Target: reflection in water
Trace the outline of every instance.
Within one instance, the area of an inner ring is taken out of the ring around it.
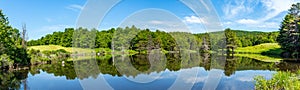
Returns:
[[[121,73],[116,67],[111,57],[105,58],[98,58],[98,60],[83,60],[74,62],[70,62],[58,63],[39,65],[31,66],[29,70],[20,70],[16,71],[10,70],[0,70],[0,90],[13,89],[23,89],[27,88],[29,89],[35,87],[39,85],[33,85],[32,78],[37,79],[39,75],[53,75],[52,78],[65,78],[64,82],[65,81],[83,80],[89,78],[97,78],[101,75],[103,75],[111,85],[121,89],[122,85],[117,85],[121,82],[125,85],[139,85],[139,84],[127,81],[123,77],[136,77],[141,74],[145,75],[154,74],[162,74],[156,82],[160,82],[159,88],[170,86],[175,79],[178,72],[191,69],[199,69],[198,77],[195,79],[197,84],[192,88],[201,88],[203,83],[205,80],[207,72],[211,70],[212,60],[209,54],[202,54],[198,56],[194,54],[187,55],[190,57],[182,57],[178,54],[174,53],[170,53],[165,55],[166,62],[162,62],[156,59],[156,61],[152,62],[147,59],[149,59],[148,55],[140,55],[130,56],[126,60],[122,61],[115,61],[118,62],[126,62],[121,65],[125,71],[128,68],[126,64],[131,64],[136,70],[135,72],[131,71]],[[248,58],[242,57],[235,57],[226,59],[225,68],[220,65],[215,65],[220,67],[212,69],[218,70],[222,70],[226,76],[222,78],[220,84],[217,88],[223,87],[227,87],[227,83],[238,83],[248,82],[249,85],[244,84],[248,86],[254,87],[252,79],[255,75],[262,74],[271,76],[272,72],[270,71],[283,70],[296,71],[300,68],[300,64],[296,63],[286,62],[276,63],[272,63],[264,62]],[[74,69],[74,63],[80,63],[81,66],[76,67],[77,70],[81,70],[81,74],[77,75]],[[90,64],[98,64],[97,68],[91,66]],[[182,66],[182,62],[188,63]],[[240,79],[237,81],[231,79]],[[190,58],[192,57],[200,57],[198,58]],[[76,85],[80,85],[77,81]],[[241,85],[238,87],[246,87]],[[151,66],[153,63],[155,67]],[[125,81],[117,81],[119,80],[125,80]],[[152,83],[150,85],[157,85]],[[140,85],[147,87],[147,85]],[[46,79],[40,79],[41,81]],[[52,80],[51,78],[46,80]],[[30,80],[26,78],[31,78]],[[249,76],[246,75],[253,75]],[[44,81],[46,83],[48,82]]]
[[[22,87],[27,87],[26,84],[26,80],[28,72],[28,70],[21,70],[16,72],[12,71],[1,71],[0,69],[0,79],[1,83],[0,86],[0,90],[16,89],[20,89],[21,85],[22,81],[24,86]]]

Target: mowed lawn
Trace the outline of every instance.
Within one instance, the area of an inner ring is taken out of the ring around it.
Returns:
[[[238,53],[234,55],[237,56],[246,57],[258,60],[268,62],[278,62],[283,59],[281,57],[280,59],[280,54],[284,51],[279,48],[281,48],[279,44],[277,43],[266,43],[264,44],[257,45],[253,46],[245,47],[240,47],[235,50],[235,52]]]
[[[260,54],[266,52],[278,50],[276,52],[280,53],[283,51],[279,48],[281,48],[279,44],[277,43],[264,43],[266,44],[262,44],[253,46],[245,47],[241,47],[236,49],[235,52],[240,53],[247,53]]]
[[[72,53],[78,52],[76,53],[89,53],[93,51],[92,49],[88,49],[78,48],[68,47],[64,47],[57,45],[42,45],[38,46],[32,46],[27,48],[30,49],[31,49],[43,51],[53,51],[61,49],[67,50],[65,51]]]

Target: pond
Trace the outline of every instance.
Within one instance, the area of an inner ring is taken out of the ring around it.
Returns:
[[[270,79],[273,73],[280,70],[296,71],[300,68],[300,64],[293,62],[279,62],[281,63],[266,62],[244,57],[236,57],[216,56],[214,57],[208,54],[198,56],[200,57],[194,58],[192,54],[188,57],[182,57],[176,54],[167,54],[163,57],[157,56],[145,55],[123,56],[114,56],[98,57],[97,59],[85,60],[71,62],[57,63],[38,65],[32,65],[28,70],[0,70],[1,90],[10,89],[54,90],[69,89],[73,90],[92,89],[105,89],[128,90],[132,89],[136,90],[152,89],[156,90],[177,89],[191,89],[196,90],[204,88],[209,89],[226,90],[230,89],[231,90],[254,90],[254,82],[253,77],[260,75]],[[224,61],[222,62],[215,62],[219,59]]]

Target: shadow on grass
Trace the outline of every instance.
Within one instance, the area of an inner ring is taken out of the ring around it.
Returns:
[[[269,62],[278,62],[284,59],[281,57],[281,53],[284,51],[279,48],[275,48],[273,49],[269,49],[268,51],[260,52],[254,52],[256,53],[248,52],[238,52],[234,55],[239,56],[246,57],[262,61]]]
[[[263,52],[260,54],[267,56],[277,58],[282,58],[281,55],[283,52],[283,50],[279,48],[274,48],[276,49],[271,49],[268,51]]]

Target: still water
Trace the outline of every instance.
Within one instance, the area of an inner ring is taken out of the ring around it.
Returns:
[[[300,64],[294,63],[282,62],[278,63],[264,62],[258,60],[242,57],[226,57],[223,63],[216,63],[213,61],[217,58],[212,58],[208,55],[200,56],[200,58],[195,58],[200,61],[187,61],[190,64],[183,65],[185,61],[177,55],[171,54],[167,54],[166,56],[156,61],[151,61],[149,55],[139,55],[129,56],[125,59],[117,60],[123,56],[113,58],[109,56],[98,58],[95,60],[83,60],[74,62],[56,63],[40,65],[30,66],[29,70],[0,70],[1,90],[9,89],[46,90],[74,90],[107,88],[119,90],[149,90],[184,89],[192,89],[197,90],[201,89],[211,81],[217,80],[212,78],[220,77],[214,84],[218,90],[254,90],[254,82],[253,78],[258,75],[264,76],[266,79],[271,78],[273,73],[280,70],[296,71],[300,66]]]

